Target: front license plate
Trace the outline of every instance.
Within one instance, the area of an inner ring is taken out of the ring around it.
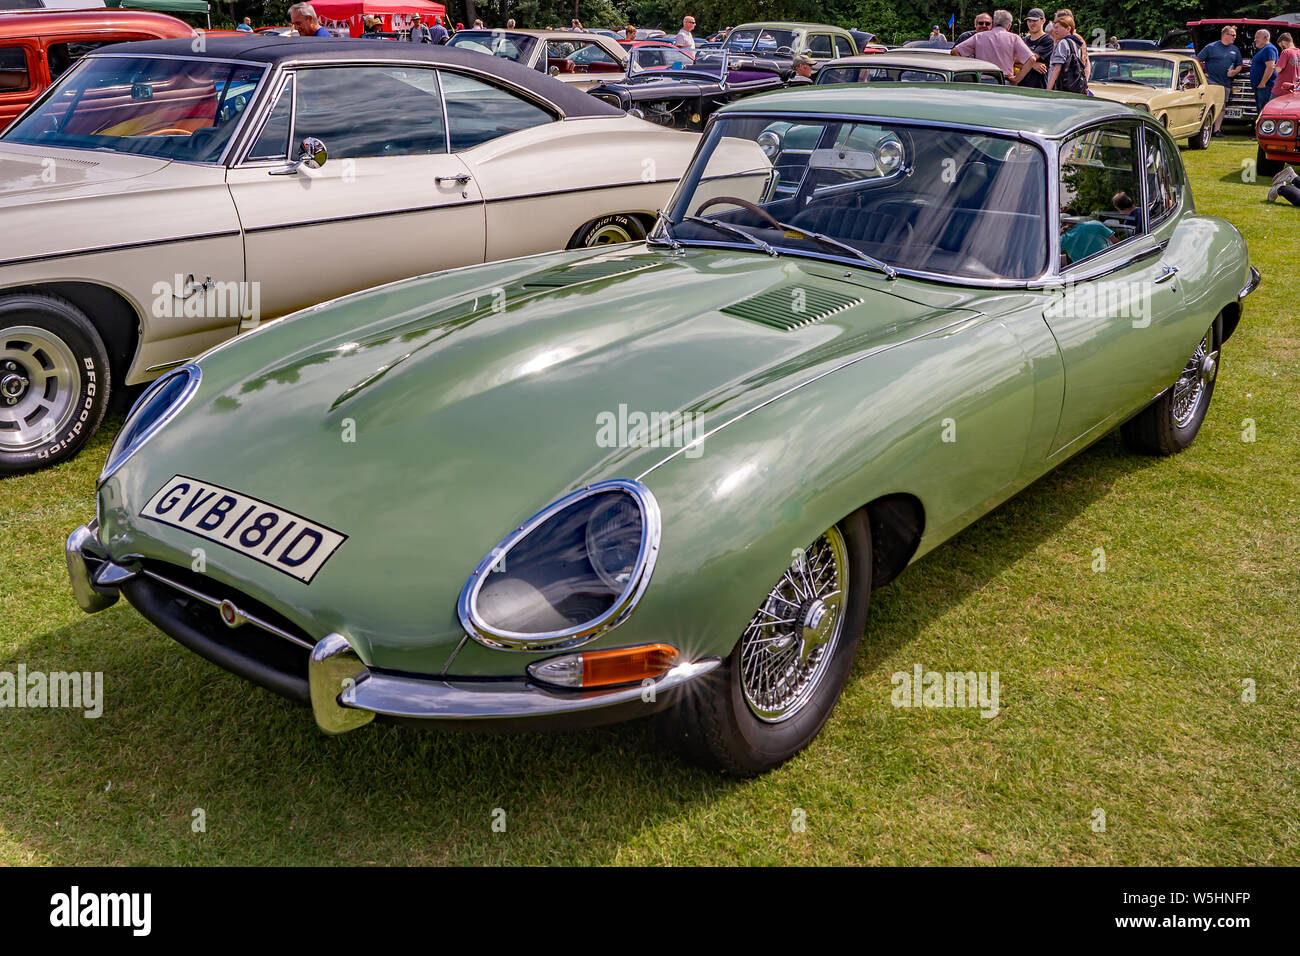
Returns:
[[[1224,111],[1224,117],[1227,119],[1240,119],[1243,115],[1243,108],[1239,107],[1227,107]]]
[[[311,580],[347,536],[296,514],[232,490],[182,475],[176,475],[162,486],[141,511],[142,516],[189,532],[217,543],[307,583]]]

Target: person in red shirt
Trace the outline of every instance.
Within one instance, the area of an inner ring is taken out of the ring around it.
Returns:
[[[1276,97],[1294,92],[1300,84],[1300,50],[1295,47],[1293,39],[1289,33],[1283,32],[1277,38],[1277,45],[1279,50],[1272,96]]]

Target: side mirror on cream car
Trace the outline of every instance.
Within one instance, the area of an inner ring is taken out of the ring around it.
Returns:
[[[313,170],[321,167],[327,162],[327,149],[322,140],[314,137],[306,137],[301,142],[298,156],[296,160],[288,166],[270,171],[269,175],[292,175],[304,169]]]

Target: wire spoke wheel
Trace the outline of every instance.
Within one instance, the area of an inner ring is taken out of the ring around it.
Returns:
[[[1217,370],[1218,352],[1214,349],[1208,332],[1203,338],[1173,387],[1173,414],[1175,422],[1179,427],[1185,427],[1194,420],[1213,380]]]
[[[72,350],[62,339],[45,330],[30,326],[17,326],[0,330],[0,451],[23,451],[46,443],[71,422],[75,411],[75,400],[81,389],[81,374]]]
[[[742,694],[752,713],[763,722],[776,723],[793,718],[811,700],[833,657],[843,627],[845,600],[849,585],[849,564],[846,543],[838,528],[832,527],[796,558],[768,594],[744,631],[740,652]]]

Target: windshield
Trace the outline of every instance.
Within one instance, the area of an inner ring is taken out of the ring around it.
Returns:
[[[217,163],[262,79],[264,68],[218,61],[101,56],[84,59],[80,67],[66,76],[34,111],[3,133],[3,141],[42,146],[100,150],[147,155],[190,162]]]
[[[500,57],[525,64],[529,62],[533,50],[538,41],[536,37],[526,34],[507,33],[499,31],[462,31],[457,33],[448,41],[447,45]]]
[[[713,77],[721,78],[726,59],[724,55],[715,51],[697,51],[684,50],[669,46],[647,46],[633,49],[630,54],[628,73],[629,79],[639,75],[643,78],[656,79],[672,79],[674,73],[688,72],[697,76],[703,74]]]
[[[884,266],[973,279],[1027,280],[1045,271],[1048,250],[1045,158],[1038,146],[1006,136],[938,128],[913,127],[844,119],[723,116],[716,120],[681,184],[658,236],[690,243],[766,246],[777,252],[877,261]]]
[[[844,67],[825,67],[817,75],[817,84],[833,84],[879,82],[944,82],[949,78],[946,74],[938,71],[897,67],[869,67],[848,66]]]
[[[769,55],[777,54],[792,55],[794,43],[794,32],[785,30],[747,29],[743,30],[733,30],[724,41],[724,47],[731,52],[751,52]]]
[[[1093,54],[1090,59],[1091,65],[1090,82],[1134,83],[1153,88],[1164,89],[1173,87],[1174,67],[1172,62],[1139,57],[1105,56]]]

